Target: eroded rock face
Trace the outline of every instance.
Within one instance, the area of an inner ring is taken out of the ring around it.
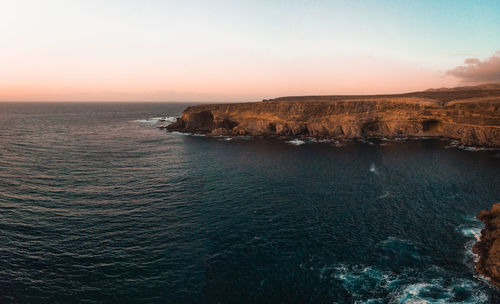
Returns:
[[[484,222],[486,228],[481,231],[481,236],[480,241],[476,243],[473,249],[474,253],[479,254],[479,259],[476,265],[476,271],[482,275],[490,279],[495,285],[500,286],[500,203],[494,204],[491,210],[485,210],[481,211],[477,218]]]
[[[391,137],[414,136],[435,136],[459,140],[463,145],[476,145],[500,147],[500,90],[476,90],[472,91],[421,92],[397,95],[371,96],[334,96],[288,97],[260,102],[246,103],[202,105],[187,108],[177,122],[169,126],[168,129],[184,132],[203,133],[210,135],[239,135],[299,137],[306,136],[321,138],[357,138],[375,136]]]

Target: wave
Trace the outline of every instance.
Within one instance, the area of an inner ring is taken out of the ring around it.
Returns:
[[[375,266],[367,265],[349,265],[342,264],[320,268],[320,279],[332,279],[340,283],[343,288],[356,303],[479,303],[488,303],[488,297],[477,280],[465,278],[454,278],[446,279],[453,275],[441,268],[432,266],[423,271],[415,269],[407,269],[401,272],[396,272],[381,269]]]
[[[488,298],[486,294],[478,288],[478,283],[471,280],[459,279],[461,280],[454,280],[450,283],[445,283],[443,279],[440,278],[431,280],[428,282],[421,282],[408,285],[392,298],[396,303],[488,303]]]
[[[455,148],[457,148],[462,150],[471,152],[484,151],[494,151],[499,149],[497,148],[493,148],[477,146],[468,146],[460,144],[461,143],[457,140],[450,140],[447,146],[445,146],[446,149]]]
[[[164,117],[155,117],[151,118],[134,120],[133,122],[143,123],[147,123],[155,125],[161,123],[166,123],[166,125],[176,122],[176,121],[178,117],[172,117],[166,116]]]
[[[378,199],[382,199],[390,196],[390,192],[386,191],[384,194],[377,197]]]
[[[173,132],[167,132],[170,134],[184,136],[202,137],[206,137],[205,136],[204,134],[188,133],[181,132],[175,131],[171,131]]]
[[[468,218],[469,222],[468,224],[462,224],[455,229],[469,240],[464,244],[464,264],[466,264],[468,268],[474,271],[475,265],[479,258],[479,256],[473,252],[473,247],[476,242],[480,240],[481,232],[483,226],[482,222],[472,217]]]
[[[184,133],[176,131],[172,131],[172,132],[169,133],[171,134],[185,136],[191,135],[188,133]]]
[[[371,145],[375,145],[375,143],[373,141],[363,138],[359,139],[357,139],[357,141],[363,143]]]
[[[292,139],[294,140],[286,141],[286,143],[287,143],[298,146],[301,145],[305,144],[306,142],[302,140],[298,139]]]
[[[421,254],[420,246],[408,240],[394,237],[389,237],[376,245],[374,249],[378,251],[388,259],[386,266],[381,265],[345,264],[323,265],[299,265],[304,269],[318,273],[319,278],[343,289],[354,303],[484,303],[488,303],[487,290],[482,283],[471,276],[459,277],[452,271],[433,265],[421,267],[414,267],[416,260],[425,260]],[[403,265],[398,263],[410,257],[414,262]],[[400,267],[393,268],[394,264],[399,264]]]

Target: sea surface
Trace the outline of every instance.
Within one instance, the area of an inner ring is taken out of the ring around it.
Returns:
[[[500,291],[474,272],[472,248],[482,226],[474,217],[480,211],[500,201],[500,151],[466,151],[441,140],[372,140],[339,144],[252,138],[210,138],[166,132],[155,127],[172,121],[189,104],[173,103],[20,103],[0,103],[0,303],[431,303],[500,303]]]

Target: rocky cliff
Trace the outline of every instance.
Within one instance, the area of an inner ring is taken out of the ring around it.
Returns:
[[[500,286],[500,203],[494,204],[491,210],[484,210],[476,217],[485,223],[485,228],[481,232],[481,236],[480,241],[475,244],[473,252],[479,255],[479,259],[476,265],[476,271],[482,275],[489,278],[494,284]]]
[[[349,96],[316,96],[284,97],[260,102],[246,103],[200,105],[187,108],[179,119],[167,128],[168,130],[195,133],[202,133],[213,136],[224,135],[241,135],[330,138],[345,139],[380,136],[385,137],[430,136],[442,137],[459,140],[462,144],[500,147],[500,89],[461,89],[459,90],[435,90],[395,95]]]

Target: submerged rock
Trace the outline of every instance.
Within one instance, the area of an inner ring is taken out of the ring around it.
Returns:
[[[439,137],[456,140],[462,145],[500,147],[500,90],[477,90],[428,91],[394,95],[352,96],[318,96],[284,97],[260,102],[246,103],[200,105],[187,108],[176,122],[166,128],[171,131],[205,134],[212,136],[227,136],[242,135],[297,138],[321,138],[348,139],[374,137],[399,138],[404,137]]]
[[[479,259],[476,263],[476,271],[480,274],[490,279],[495,285],[500,286],[500,202],[492,206],[491,210],[482,210],[477,217],[480,220],[485,223],[485,228],[481,232],[480,241],[475,244],[473,249],[474,253],[478,255]]]

